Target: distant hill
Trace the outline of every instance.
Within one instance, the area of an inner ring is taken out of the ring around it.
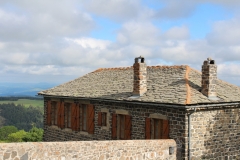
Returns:
[[[36,95],[39,91],[51,88],[58,85],[59,84],[47,83],[6,83],[0,82],[0,97],[11,96],[21,96],[19,97],[28,96],[32,96],[32,97]]]

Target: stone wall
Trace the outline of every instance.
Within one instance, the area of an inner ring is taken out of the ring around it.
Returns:
[[[0,148],[0,159],[5,160],[32,160],[36,159],[41,160],[51,160],[55,159],[64,160],[69,160],[67,159],[76,160],[80,159],[89,160],[133,160],[150,159],[154,160],[161,159],[176,160],[176,144],[174,140],[128,140],[126,141],[120,140],[112,141],[85,141],[53,142],[49,142],[9,143],[1,143]],[[174,153],[170,155],[169,152],[169,147],[174,147]]]
[[[187,123],[187,115],[185,114],[185,110],[182,109],[153,106],[139,105],[112,103],[92,101],[89,103],[94,104],[95,108],[95,125],[94,134],[92,135],[85,132],[77,132],[70,129],[61,129],[56,126],[50,126],[44,125],[44,136],[44,141],[62,141],[97,140],[111,140],[112,138],[111,128],[112,114],[118,109],[127,110],[132,117],[132,131],[131,135],[132,139],[145,139],[145,118],[154,113],[156,114],[160,114],[167,117],[169,121],[169,125],[170,129],[169,137],[177,142],[177,156],[179,160],[186,156],[187,151],[185,148],[187,133],[186,127]],[[98,118],[97,113],[101,111],[102,108],[108,109],[110,114],[109,115],[109,119],[110,125],[108,129],[105,129],[100,126],[98,126],[97,122]],[[45,116],[46,114],[46,106],[47,100],[45,97]],[[46,117],[44,117],[44,124],[46,121]]]
[[[222,159],[240,159],[240,111],[239,107],[234,109],[217,110],[197,111],[191,115],[191,139],[192,147],[191,151],[193,159],[217,159],[215,158]]]

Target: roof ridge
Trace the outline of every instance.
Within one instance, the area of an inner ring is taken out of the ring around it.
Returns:
[[[126,70],[132,68],[132,66],[128,67],[122,67],[108,68],[99,68],[96,70],[90,73],[99,72],[105,70],[115,70],[119,69],[122,70]]]
[[[173,66],[167,65],[158,65],[156,66],[147,66],[147,68],[180,68],[183,67],[181,68],[188,66],[186,65],[171,65]]]
[[[187,64],[186,67],[185,79],[187,91],[185,104],[190,104],[191,102],[191,92],[189,84],[189,73],[191,69]]]
[[[170,66],[166,65],[158,65],[156,66],[147,66],[147,68],[183,68],[187,66],[188,65],[174,65]],[[128,66],[130,67],[121,67],[107,68],[99,68],[92,72],[90,73],[99,72],[105,70],[118,70],[116,69],[124,70],[129,69],[134,67],[132,66]]]

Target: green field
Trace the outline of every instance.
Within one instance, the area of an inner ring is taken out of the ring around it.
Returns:
[[[4,104],[5,102],[5,104],[9,103],[13,103],[17,105],[20,104],[26,107],[29,107],[30,105],[34,107],[43,107],[44,103],[43,100],[37,100],[23,99],[19,99],[16,101],[10,101],[4,100],[0,101],[0,104]]]

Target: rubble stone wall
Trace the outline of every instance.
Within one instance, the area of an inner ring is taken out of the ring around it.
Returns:
[[[141,140],[145,139],[145,118],[150,116],[150,114],[160,114],[166,117],[169,121],[169,126],[170,130],[169,135],[170,139],[174,139],[177,144],[177,159],[181,159],[187,155],[186,145],[187,131],[185,127],[187,124],[187,115],[183,109],[171,108],[156,106],[149,106],[136,104],[134,105],[130,104],[105,102],[91,101],[90,103],[94,105],[95,111],[95,123],[94,134],[89,134],[85,132],[79,131],[72,131],[70,128],[62,129],[56,126],[48,126],[44,123],[44,141],[80,141],[85,140],[83,141],[96,140],[112,140],[112,114],[119,110],[119,109],[128,111],[129,115],[131,115],[132,119],[132,124],[131,139],[134,140],[138,139]],[[110,125],[109,129],[104,128],[98,125],[98,112],[100,112],[102,108],[109,110],[109,121]],[[47,102],[45,98],[45,112],[46,110],[46,104]],[[43,120],[46,122],[46,115]]]
[[[33,159],[42,160],[76,160],[80,159],[89,160],[124,160],[139,159],[137,160],[146,159],[152,160],[161,159],[176,160],[176,144],[174,140],[129,140],[125,141],[121,140],[115,140],[111,141],[79,141],[57,142],[36,142],[14,143],[0,143],[0,159],[5,160],[35,160]],[[169,151],[169,147],[173,147],[174,152],[170,155]]]
[[[192,114],[191,117],[191,150],[192,158],[197,160],[200,159],[240,159],[240,111],[239,107],[234,109],[209,110],[203,111],[198,111]]]

